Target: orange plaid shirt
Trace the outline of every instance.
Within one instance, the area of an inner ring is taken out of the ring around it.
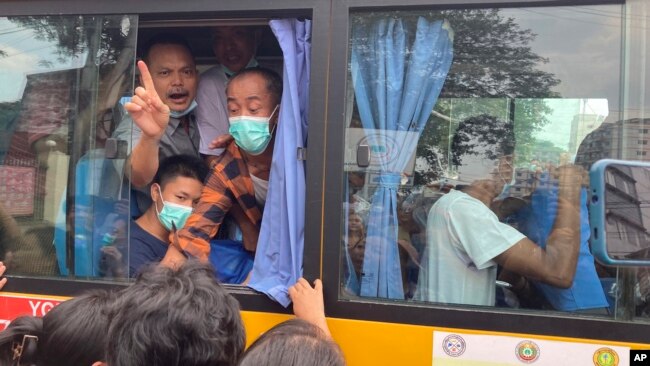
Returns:
[[[224,153],[217,161],[206,180],[200,199],[192,214],[188,219],[184,227],[178,231],[178,243],[184,252],[206,263],[210,252],[209,240],[215,236],[226,215],[234,204],[238,204],[249,220],[258,227],[261,222],[262,214],[256,203],[253,185],[245,162],[236,144],[231,142]],[[171,243],[175,240],[172,233],[170,237]]]

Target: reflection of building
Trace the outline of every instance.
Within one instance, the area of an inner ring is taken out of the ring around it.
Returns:
[[[577,152],[580,142],[590,133],[599,127],[604,120],[604,116],[593,114],[575,114],[571,123],[571,129],[569,145],[569,153],[574,154]]]
[[[596,161],[607,158],[618,159],[650,161],[650,118],[642,119],[635,118],[627,120],[610,123],[604,123],[597,129],[585,137],[578,150],[576,157],[576,164],[581,165],[587,169]]]
[[[634,257],[633,253],[639,252],[650,246],[650,236],[645,228],[648,223],[643,211],[647,209],[650,198],[650,170],[644,169],[635,169],[626,166],[619,165],[607,167],[605,175],[606,225],[606,238],[609,255],[615,258]]]
[[[515,182],[510,190],[509,195],[513,197],[520,197],[529,196],[536,189],[545,189],[550,188],[549,185],[556,184],[554,181],[548,179],[548,175],[547,172],[543,172],[541,168],[536,171],[533,171],[529,169],[516,169]],[[542,175],[546,175],[546,179],[541,179]]]
[[[37,219],[46,219],[53,221],[55,212],[58,207],[55,197],[61,198],[64,183],[67,179],[67,170],[62,171],[53,165],[49,158],[51,151],[68,149],[61,142],[67,141],[67,126],[71,116],[70,106],[74,100],[74,85],[78,70],[63,70],[28,75],[19,111],[13,125],[14,131],[6,131],[4,141],[7,145],[0,150],[6,151],[2,164],[3,169],[0,173],[1,177],[32,177],[16,186],[6,185],[0,192],[0,198],[10,214],[31,216]],[[46,199],[47,194],[54,196]],[[65,161],[61,167],[67,166]],[[21,192],[26,189],[31,192]]]

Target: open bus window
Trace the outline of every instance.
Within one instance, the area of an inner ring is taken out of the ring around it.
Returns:
[[[0,253],[8,268],[8,274],[55,276],[73,274],[87,277],[95,274],[93,261],[100,244],[93,231],[99,219],[112,212],[113,208],[104,193],[101,176],[104,165],[104,145],[115,123],[113,107],[121,94],[132,86],[132,66],[136,21],[133,17],[119,15],[94,17],[72,16],[13,17],[0,18],[0,66],[1,98],[0,181],[0,195],[3,205],[2,212],[8,219],[2,221],[13,228],[5,228],[11,235],[3,235]]]
[[[586,24],[561,19],[552,14],[573,9],[559,7],[535,9],[490,9],[351,14],[349,84],[345,154],[344,224],[342,228],[342,296],[347,299],[374,298],[419,302],[579,312],[613,316],[616,306],[623,306],[616,294],[616,271],[603,269],[590,254],[586,171],[593,162],[604,157],[635,159],[644,155],[648,145],[625,131],[643,131],[646,121],[621,112],[619,89],[626,83],[620,76],[621,59],[617,58],[624,34],[594,23],[596,14],[574,11]],[[500,255],[525,243],[533,256],[549,246],[573,252],[572,264],[547,267],[570,276],[562,281],[549,279],[538,266],[542,262]],[[566,38],[547,22],[551,21],[577,29]],[[564,225],[573,233],[572,239],[558,240],[553,230]],[[597,11],[623,15],[620,5],[602,5]],[[596,47],[584,47],[605,33],[609,36]],[[606,63],[584,63],[580,59],[607,59]],[[614,30],[622,20],[613,16]]]

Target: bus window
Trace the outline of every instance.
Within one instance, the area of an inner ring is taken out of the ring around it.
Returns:
[[[0,256],[8,267],[7,274],[42,276],[98,276],[100,251],[108,238],[114,243],[126,237],[123,206],[112,187],[105,184],[111,174],[105,144],[120,117],[119,97],[132,87],[132,61],[134,56],[136,17],[117,16],[52,16],[0,17],[0,81],[3,85],[1,93],[0,174],[0,196],[3,228]]]
[[[380,12],[353,12],[350,16],[347,128],[345,134],[345,169],[341,258],[341,296],[346,299],[371,298],[419,302],[579,312],[614,317],[617,305],[626,308],[647,300],[642,295],[623,304],[615,289],[634,275],[622,276],[616,269],[600,266],[590,253],[586,170],[600,158],[645,159],[647,145],[643,141],[647,128],[643,108],[624,105],[620,94],[623,87],[635,96],[643,89],[621,77],[622,59],[620,51],[624,38],[639,43],[639,30],[621,31],[624,8],[620,5],[598,5],[585,12],[578,7]],[[612,14],[604,25],[599,14]],[[639,274],[641,291],[647,279]],[[646,61],[645,53],[636,57]]]

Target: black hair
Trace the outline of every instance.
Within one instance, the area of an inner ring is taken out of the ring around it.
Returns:
[[[228,80],[227,87],[236,79],[251,75],[258,75],[262,77],[266,82],[266,88],[268,92],[272,95],[275,104],[280,103],[282,97],[283,85],[282,78],[274,71],[266,68],[260,67],[256,67],[252,68],[246,68],[236,73],[233,77]]]
[[[163,186],[170,180],[180,176],[181,177],[193,178],[198,180],[203,183],[208,175],[209,170],[205,162],[201,159],[195,156],[184,154],[179,155],[173,155],[162,160],[152,182],[157,183]]]
[[[274,366],[278,365],[289,366],[300,366],[304,365],[315,366],[345,366],[345,360],[342,352],[338,345],[331,339],[317,326],[304,320],[296,318],[286,321],[275,326],[260,336],[245,352],[238,365],[243,366]]]
[[[90,365],[95,362],[104,360],[104,351],[107,341],[108,317],[108,308],[115,298],[113,293],[101,290],[94,290],[61,303],[53,308],[43,317],[24,316],[16,319],[0,334],[0,364],[14,364],[12,350],[15,344],[22,344],[24,339],[26,346],[23,350],[20,359],[20,365],[46,365],[50,366],[79,365]]]
[[[177,45],[186,48],[189,53],[193,59],[193,53],[191,48],[187,40],[178,34],[174,33],[164,32],[166,33],[159,33],[153,36],[145,42],[140,51],[140,58],[145,61],[145,63],[149,64],[149,55],[152,48],[157,45]]]
[[[481,155],[487,159],[492,160],[497,160],[503,156],[508,155],[513,153],[515,148],[515,135],[512,122],[506,121],[490,115],[482,114],[482,115],[471,117],[461,121],[453,136],[451,145],[452,163],[457,166],[461,165],[463,155]]]
[[[112,312],[108,335],[107,362],[110,366],[142,365],[157,366],[217,366],[234,365],[240,356],[245,346],[245,333],[237,301],[215,280],[213,268],[208,264],[203,264],[193,260],[189,260],[176,271],[163,266],[148,266],[139,274],[135,283],[123,291]]]

